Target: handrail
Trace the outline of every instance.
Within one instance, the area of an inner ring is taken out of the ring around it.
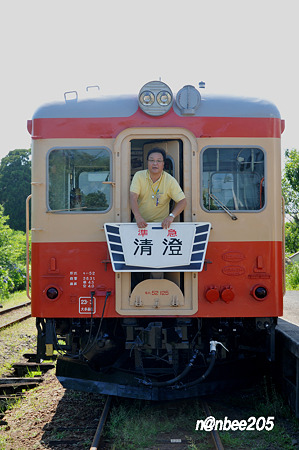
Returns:
[[[30,277],[29,272],[30,274],[30,269],[29,258],[30,260],[29,253],[30,255],[29,248],[29,231],[30,233],[29,226],[29,203],[32,197],[32,193],[27,197],[26,202],[26,292],[27,296],[31,301],[30,288]]]

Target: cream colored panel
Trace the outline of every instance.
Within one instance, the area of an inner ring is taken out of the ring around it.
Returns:
[[[241,146],[243,145],[257,147],[261,147],[266,153],[266,207],[260,212],[253,213],[247,212],[233,212],[238,217],[235,221],[230,218],[228,214],[223,211],[211,212],[204,211],[201,207],[199,199],[196,215],[192,220],[195,221],[204,221],[211,222],[212,228],[209,240],[213,242],[238,241],[282,241],[281,208],[281,188],[280,184],[281,176],[281,170],[280,159],[281,157],[280,140],[263,138],[258,139],[232,138],[215,139],[198,139],[198,153],[196,161],[196,167],[199,174],[200,160],[200,154],[203,149],[208,146]],[[200,191],[200,173],[193,188],[194,189]]]
[[[86,214],[55,214],[47,212],[46,194],[46,160],[48,151],[55,147],[77,147],[106,146],[113,151],[114,139],[67,139],[37,140],[33,142],[32,177],[32,242],[70,242],[105,240],[103,229],[103,223],[108,222],[130,221],[129,193],[130,177],[130,140],[139,138],[160,139],[181,139],[184,147],[184,191],[188,202],[185,214],[185,221],[206,221],[211,222],[213,228],[210,235],[210,241],[254,241],[258,240],[269,241],[282,239],[281,208],[281,194],[280,181],[281,177],[280,156],[280,139],[212,138],[197,139],[197,144],[193,135],[188,130],[167,128],[151,128],[147,129],[134,129],[126,130],[119,135],[115,142],[115,150],[113,154],[113,181],[117,182],[113,190],[113,208],[106,213]],[[264,210],[258,213],[236,212],[238,220],[234,221],[224,212],[209,213],[203,210],[200,205],[200,152],[205,147],[215,145],[241,145],[260,146],[266,151],[267,165],[266,177],[267,183],[267,202]]]
[[[148,309],[168,309],[171,307],[177,309],[185,308],[185,300],[182,292],[176,284],[166,279],[155,279],[153,284],[153,279],[148,279],[139,283],[133,290],[130,297],[129,302],[130,307],[144,307]]]
[[[184,296],[178,285],[166,279],[155,279],[153,291],[153,280],[149,279],[138,284],[131,293],[130,290],[131,279],[129,273],[116,273],[116,311],[121,315],[129,315],[140,316],[146,315],[155,316],[161,316],[192,315],[196,313],[198,309],[198,303],[196,300],[198,297],[198,278],[196,273],[185,273],[185,292]]]
[[[83,242],[106,241],[103,227],[104,223],[117,221],[115,216],[115,212],[113,207],[106,213],[52,213],[47,210],[47,155],[50,150],[54,148],[99,147],[104,146],[108,148],[113,152],[113,139],[55,139],[51,140],[41,140],[33,141],[32,152],[32,222],[31,226],[32,232],[32,242]],[[113,160],[112,169],[112,179],[114,182],[114,167],[115,163]],[[115,196],[115,187],[113,187],[112,196],[114,202]]]

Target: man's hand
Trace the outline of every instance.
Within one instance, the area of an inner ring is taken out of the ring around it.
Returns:
[[[171,225],[174,220],[175,219],[171,216],[168,216],[163,220],[162,224],[161,224],[163,229],[168,229]]]
[[[141,215],[137,217],[135,216],[136,223],[138,227],[139,228],[145,228],[147,227],[147,223],[143,218]]]
[[[186,198],[185,198],[181,200],[175,205],[175,207],[170,215],[165,218],[162,223],[162,228],[167,229],[169,228],[174,220],[174,218],[178,216],[185,208],[187,204]],[[174,217],[171,216],[173,215]]]
[[[144,220],[139,211],[138,202],[138,196],[136,193],[132,192],[130,192],[130,205],[135,218],[136,223],[139,229],[140,228],[146,228],[147,226],[147,222]]]

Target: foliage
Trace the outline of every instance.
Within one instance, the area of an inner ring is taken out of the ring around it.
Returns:
[[[299,192],[299,153],[296,149],[292,149],[290,150],[286,150],[285,155],[287,159],[287,161],[285,167],[285,175],[289,182],[291,186],[295,191]]]
[[[286,213],[293,221],[298,222],[299,220],[299,191],[296,191],[292,186],[285,173],[282,179],[282,191],[285,201],[285,211]]]
[[[8,217],[4,215],[2,206],[0,204],[0,298],[4,298],[8,296],[10,292],[25,289],[26,283],[26,238],[24,232],[12,230],[7,223]]]
[[[11,228],[18,230],[25,231],[26,224],[25,213],[25,202],[27,197],[31,191],[31,163],[30,158],[31,150],[17,149],[12,151],[1,160],[0,169],[0,202],[3,206],[5,215],[9,216],[8,222]]]
[[[96,210],[103,209],[103,210],[107,209],[109,205],[108,205],[107,201],[106,196],[103,192],[99,191],[91,193],[90,193],[84,197],[84,205],[88,210],[92,210],[92,209]]]
[[[287,290],[299,290],[299,263],[295,263],[288,265],[286,268],[286,286]]]
[[[299,225],[294,221],[292,222],[286,222],[285,225],[285,242],[286,252],[291,254],[295,253],[299,250],[298,245],[299,247]]]
[[[285,211],[289,221],[286,225],[285,233],[286,241],[286,251],[293,254],[299,250],[299,243],[298,239],[299,235],[299,152],[295,149],[290,150],[286,150],[285,154],[286,160],[284,174],[282,180],[282,191],[285,201]]]

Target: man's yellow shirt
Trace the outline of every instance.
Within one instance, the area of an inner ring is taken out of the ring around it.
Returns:
[[[131,183],[130,190],[138,195],[138,204],[140,213],[147,222],[162,222],[169,214],[169,203],[171,199],[176,203],[185,198],[184,192],[182,190],[176,179],[166,172],[163,171],[160,178],[154,183],[152,181],[148,170],[143,170],[135,173]]]

